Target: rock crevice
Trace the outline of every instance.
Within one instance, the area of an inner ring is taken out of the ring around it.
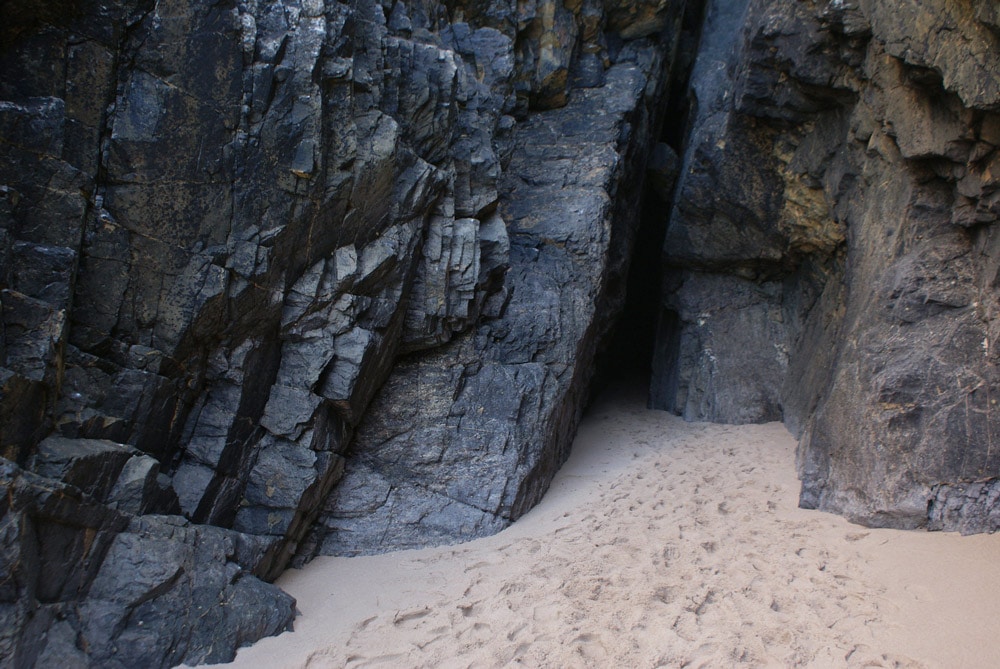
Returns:
[[[983,3],[755,0],[473,3],[354,0],[33,2],[10,0],[0,32],[0,530],[0,659],[15,666],[159,666],[231,659],[237,646],[290,625],[295,603],[266,581],[319,553],[357,554],[461,540],[496,531],[535,505],[563,461],[601,360],[614,360],[614,324],[629,290],[658,295],[651,403],[691,419],[730,422],[783,420],[800,438],[801,503],[874,525],[988,532],[997,529],[998,301],[1000,182],[1000,15]],[[661,245],[663,277],[628,276],[633,259]]]
[[[500,313],[483,321],[445,347],[405,358],[396,366],[359,427],[348,461],[344,483],[329,497],[304,553],[351,555],[468,539],[497,531],[535,504],[565,456],[583,405],[594,356],[612,323],[598,312],[620,310],[624,296],[620,289],[636,228],[638,188],[647,145],[634,139],[648,136],[654,122],[662,58],[652,44],[634,46],[606,71],[602,87],[575,91],[566,107],[534,114],[512,131],[516,148],[500,182],[499,211],[507,223],[510,240],[510,266],[505,287],[509,295]]]

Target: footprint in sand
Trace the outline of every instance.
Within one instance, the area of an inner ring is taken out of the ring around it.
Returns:
[[[339,630],[330,623],[318,633],[331,648],[308,656],[309,669],[332,667],[653,667],[813,666],[910,668],[920,666],[909,658],[889,653],[902,649],[891,634],[899,618],[891,609],[930,598],[933,593],[911,588],[894,601],[864,564],[881,530],[836,529],[822,516],[809,516],[785,501],[793,471],[794,445],[789,437],[775,449],[768,431],[752,445],[734,428],[724,444],[721,430],[649,418],[660,452],[639,458],[627,457],[639,447],[621,443],[615,476],[587,483],[595,493],[584,501],[577,495],[567,510],[550,498],[552,512],[532,531],[531,515],[516,533],[399,560],[402,572],[414,579],[411,589],[389,581],[377,595],[381,608],[364,607]],[[344,600],[338,599],[332,619],[343,618]],[[608,430],[608,440],[625,440],[621,430]],[[378,566],[372,589],[387,571]]]
[[[399,626],[422,618],[431,613],[431,609],[428,606],[423,608],[404,612],[397,612],[393,619],[393,624]]]

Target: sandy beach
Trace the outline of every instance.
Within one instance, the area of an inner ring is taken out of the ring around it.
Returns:
[[[734,426],[686,423],[664,412],[646,410],[640,393],[619,393],[597,402],[582,424],[571,456],[540,505],[501,534],[465,544],[362,558],[319,558],[302,570],[289,570],[278,583],[299,601],[295,630],[240,651],[233,667],[734,667],[988,667],[1000,665],[1000,536],[870,530],[825,513],[797,509],[798,484],[794,471],[794,440],[781,424]]]

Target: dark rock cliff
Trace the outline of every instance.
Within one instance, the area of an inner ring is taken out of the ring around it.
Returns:
[[[639,43],[620,52],[600,88],[575,91],[566,107],[531,116],[514,130],[515,151],[500,183],[500,211],[509,228],[510,246],[506,301],[495,318],[485,319],[469,333],[432,352],[407,357],[396,366],[359,428],[342,485],[330,496],[306,548],[328,554],[356,554],[466,539],[497,531],[535,505],[566,456],[584,404],[594,356],[613,323],[601,315],[621,311],[625,274],[635,234],[641,175],[649,142],[635,143],[634,137],[651,138],[652,115],[660,96],[657,85],[663,57],[647,43]]]
[[[645,291],[661,290],[650,401],[693,420],[744,422],[781,419],[800,436],[801,502],[877,525],[990,532],[1000,526],[1000,454],[995,453],[1000,250],[993,228],[1000,206],[1000,14],[987,3],[902,0],[603,0],[515,2],[66,0],[44,3],[10,0],[0,32],[0,481],[0,662],[14,666],[155,666],[228,660],[238,646],[290,626],[295,602],[269,583],[288,563],[321,553],[356,554],[465,539],[498,530],[536,503],[564,458],[623,302],[631,260],[664,234],[663,275],[629,282]]]
[[[535,504],[565,456],[587,394],[593,361],[621,307],[647,153],[653,144],[687,9],[684,2],[468,3],[290,0],[276,3],[154,0],[39,3],[13,1],[0,37],[0,247],[3,251],[0,434],[4,486],[0,658],[14,665],[154,666],[227,660],[238,646],[290,625],[295,603],[268,583],[296,553],[371,551],[471,537],[500,528]]]
[[[802,505],[834,511],[870,525],[994,532],[1000,525],[997,497],[1000,462],[993,440],[1000,427],[996,412],[998,374],[997,221],[1000,192],[995,176],[1000,144],[1000,25],[989,3],[841,1],[767,2],[712,2],[692,86],[690,130],[665,243],[665,291],[651,395],[654,403],[691,419],[736,422],[782,419],[801,438],[798,455]]]

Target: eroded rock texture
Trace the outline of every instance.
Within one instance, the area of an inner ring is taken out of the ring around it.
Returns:
[[[996,13],[983,3],[830,1],[766,2],[712,2],[693,83],[692,122],[665,246],[668,269],[652,395],[655,403],[692,419],[738,422],[781,419],[802,437],[797,458],[804,506],[831,510],[871,525],[990,531],[998,528],[995,500],[1000,461],[994,441],[1000,430],[996,408],[998,384],[997,218],[1000,103],[1000,37]]]
[[[500,212],[510,228],[510,265],[504,301],[496,300],[496,313],[447,347],[400,361],[359,428],[342,485],[329,497],[308,549],[327,554],[358,554],[468,539],[497,531],[535,505],[566,455],[583,407],[595,353],[612,323],[599,315],[621,310],[623,279],[635,231],[638,185],[648,145],[634,142],[635,137],[648,138],[658,92],[661,57],[651,45],[644,43],[622,50],[600,88],[576,91],[567,107],[533,115],[514,130],[515,152],[501,182]]]
[[[0,657],[16,666],[157,666],[229,659],[237,646],[290,625],[295,604],[268,583],[297,551],[306,556],[344,539],[328,519],[351,514],[367,500],[392,498],[389,513],[377,508],[349,550],[366,551],[466,537],[497,529],[536,502],[565,453],[581,410],[592,358],[621,303],[620,277],[628,264],[639,186],[686,5],[682,2],[393,3],[370,0],[31,2],[7,2],[0,38],[0,302],[0,430],[4,582],[0,602]],[[370,411],[371,400],[403,353],[407,355]],[[299,546],[322,506],[324,522]]]
[[[356,554],[463,539],[497,530],[535,504],[567,452],[599,354],[621,308],[644,178],[671,211],[665,242],[664,296],[654,363],[653,403],[693,419],[735,422],[782,419],[801,435],[802,502],[872,524],[981,531],[998,529],[997,383],[1000,163],[1000,18],[989,3],[901,0],[658,0],[497,2],[120,0],[40,3],[10,0],[0,30],[0,562],[0,659],[15,666],[154,666],[229,659],[238,645],[289,626],[295,603],[268,583],[289,561],[323,553]],[[657,121],[683,83],[697,45],[686,108],[661,139]]]

